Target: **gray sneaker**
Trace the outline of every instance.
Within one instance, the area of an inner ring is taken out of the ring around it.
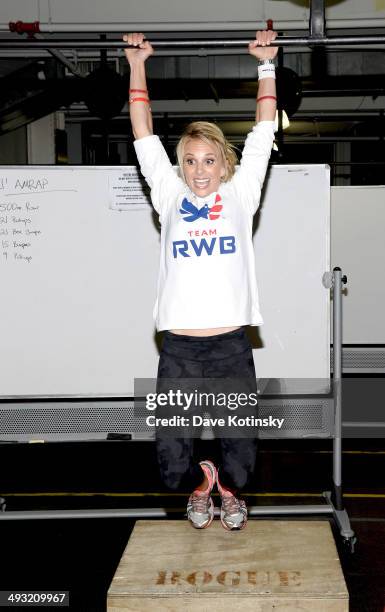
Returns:
[[[190,495],[187,506],[187,515],[188,519],[194,528],[201,529],[209,527],[214,517],[214,505],[210,493],[196,490]]]
[[[210,460],[200,461],[200,465],[208,482],[208,486],[205,491],[197,490],[199,489],[193,491],[189,498],[187,508],[187,516],[194,528],[201,529],[209,527],[214,517],[214,505],[211,497],[211,493],[217,478],[217,471],[215,465]]]
[[[247,508],[245,502],[239,499],[229,492],[227,491],[221,495],[221,511],[220,515],[222,526],[228,530],[241,530],[247,525]]]

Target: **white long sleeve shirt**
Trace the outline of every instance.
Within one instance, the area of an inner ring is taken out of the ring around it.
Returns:
[[[197,329],[264,324],[260,311],[252,236],[252,221],[259,204],[262,187],[274,139],[274,121],[260,121],[247,136],[240,164],[231,180],[220,184],[219,190],[203,198],[196,196],[176,173],[158,136],[152,135],[136,140],[134,144],[142,173],[151,189],[152,204],[159,215],[162,228],[157,296],[153,314],[158,330],[179,329]]]

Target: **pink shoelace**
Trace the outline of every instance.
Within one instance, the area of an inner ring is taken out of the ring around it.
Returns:
[[[205,513],[208,509],[208,504],[210,496],[207,494],[203,492],[204,493],[198,493],[194,492],[191,497],[191,504],[193,507],[193,511],[200,513]]]
[[[242,510],[242,505],[238,499],[234,496],[230,494],[222,496],[222,505],[226,513],[226,514],[233,515],[240,513]]]

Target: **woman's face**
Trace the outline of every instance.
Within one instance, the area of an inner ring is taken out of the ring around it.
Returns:
[[[197,138],[189,138],[184,146],[183,165],[183,170],[187,185],[198,197],[204,197],[218,190],[220,185],[221,179],[225,176],[226,170],[219,150],[216,145],[207,143]]]

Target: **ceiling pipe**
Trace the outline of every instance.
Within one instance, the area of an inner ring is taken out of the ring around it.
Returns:
[[[73,74],[81,78],[85,78],[86,75],[82,73],[78,66],[77,66],[66,57],[59,51],[55,49],[51,49],[47,51],[52,55],[52,56],[69,70]],[[38,33],[31,37],[35,40],[46,40],[43,35]]]
[[[39,22],[39,32],[44,33],[93,33],[97,34],[103,33],[120,33],[134,31],[157,32],[175,32],[188,31],[192,32],[215,31],[252,31],[265,28],[265,21],[261,19],[256,21],[249,21],[231,22],[227,21],[219,22],[208,21],[200,22],[154,22],[106,23],[63,23]],[[385,28],[385,19],[376,17],[363,19],[328,19],[328,29],[378,28]],[[306,20],[286,20],[275,20],[275,26],[277,30],[306,30],[308,24]],[[9,23],[0,23],[0,31],[9,31]]]

